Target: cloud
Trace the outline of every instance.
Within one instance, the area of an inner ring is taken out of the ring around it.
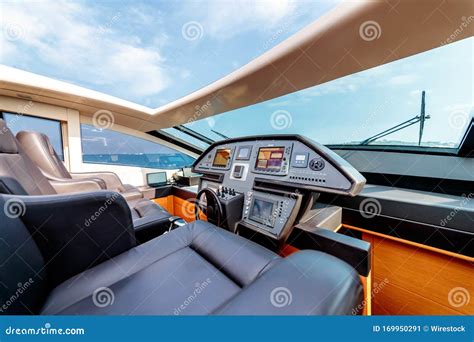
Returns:
[[[47,2],[1,3],[2,18],[0,18],[3,34],[1,38],[0,63],[17,66],[34,72],[45,71],[48,76],[73,80],[78,84],[111,86],[117,95],[124,97],[144,97],[157,94],[169,84],[169,78],[165,70],[160,52],[155,45],[144,46],[139,36],[129,35],[123,38],[118,29],[127,19],[128,13],[101,11],[75,3],[61,1]],[[7,34],[10,27],[16,28],[18,36],[13,38]]]
[[[203,26],[205,35],[214,39],[221,40],[225,40],[242,33],[250,31],[263,32],[272,32],[277,28],[289,26],[292,23],[300,21],[298,17],[305,16],[314,16],[314,19],[331,8],[341,0],[304,1],[286,0],[229,0],[225,1],[219,0],[208,0],[204,2],[199,1],[188,5],[183,14],[190,20],[194,20],[200,22]]]
[[[245,1],[211,1],[207,3],[205,14],[202,22],[206,34],[218,39],[227,39],[243,31],[258,30],[271,28],[278,24],[281,20],[293,14],[296,8],[294,2],[282,0],[278,1],[272,0],[253,1],[247,0]]]
[[[404,85],[411,84],[419,78],[415,75],[413,74],[402,74],[404,75],[399,75],[391,77],[388,81],[389,84],[394,85]]]

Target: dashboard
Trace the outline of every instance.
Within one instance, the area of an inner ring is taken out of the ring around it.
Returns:
[[[227,210],[226,216],[235,217],[230,226],[241,224],[266,235],[279,240],[288,235],[302,206],[304,191],[332,193],[354,196],[360,192],[365,184],[365,178],[354,168],[338,155],[322,145],[298,135],[278,135],[274,136],[256,136],[224,140],[213,144],[197,159],[193,166],[193,172],[202,174],[200,188],[210,188],[216,192],[220,201]]]

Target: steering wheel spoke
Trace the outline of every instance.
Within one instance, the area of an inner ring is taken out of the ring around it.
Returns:
[[[204,188],[198,192],[196,197],[197,199],[195,207],[195,216],[196,220],[201,219],[200,212],[207,216],[207,221],[216,225],[219,226],[221,225],[223,216],[223,211],[222,206],[217,195],[215,191],[209,188]],[[202,198],[205,197],[205,203],[204,205]]]

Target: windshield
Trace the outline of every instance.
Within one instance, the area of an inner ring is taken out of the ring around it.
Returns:
[[[275,99],[208,118],[186,124],[185,126],[213,140],[222,140],[224,136],[232,137],[265,134],[301,134],[325,144],[368,145],[388,145],[457,148],[472,117],[473,99],[473,37],[464,40],[345,77]]]

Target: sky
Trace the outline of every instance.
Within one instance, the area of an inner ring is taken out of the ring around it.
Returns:
[[[0,63],[102,92],[154,108],[184,96],[228,74],[284,40],[336,6],[337,0],[272,0],[134,1],[43,1],[27,2],[2,0],[0,4]],[[472,114],[473,96],[473,38],[456,43],[253,106],[237,110],[193,123],[189,126],[215,139],[220,139],[210,129],[217,130],[231,137],[250,134],[299,133],[326,144],[357,142],[419,114],[422,89],[427,92],[427,113],[432,117],[427,121],[423,144],[429,146],[455,146],[459,141]],[[418,126],[414,126],[385,139],[413,145],[418,139]]]
[[[93,89],[154,108],[179,98],[209,84],[242,66],[310,23],[336,5],[340,1],[332,0],[255,0],[127,1],[17,1],[1,0],[0,5],[0,19],[4,33],[0,38],[0,63]]]

